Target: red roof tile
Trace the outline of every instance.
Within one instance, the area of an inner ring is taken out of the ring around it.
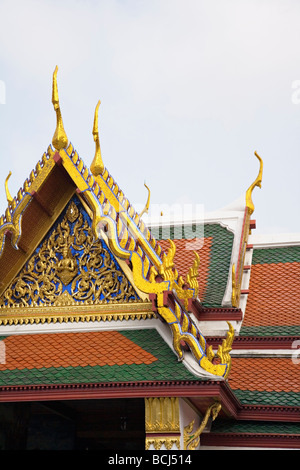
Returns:
[[[294,364],[291,358],[268,357],[250,358],[232,357],[232,367],[229,376],[229,384],[232,389],[255,391],[282,392],[300,392],[300,368],[299,364]]]
[[[250,284],[249,288],[250,292],[248,297],[245,318],[242,326],[292,325],[298,325],[300,316],[300,263],[291,263],[257,264],[251,267]]]
[[[15,335],[4,338],[5,346],[6,364],[0,364],[0,370],[29,369],[34,369],[56,367],[67,367],[104,365],[145,364],[150,364],[158,359],[127,338],[120,333],[115,331],[104,331],[100,332],[68,333],[21,335]]]

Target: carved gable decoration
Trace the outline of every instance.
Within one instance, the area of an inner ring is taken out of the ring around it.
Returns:
[[[103,240],[94,240],[89,217],[76,195],[70,202],[52,229],[38,247],[33,255],[27,262],[17,277],[13,280],[0,299],[0,308],[11,307],[59,306],[68,305],[92,305],[121,302],[138,301],[138,296],[114,257]]]

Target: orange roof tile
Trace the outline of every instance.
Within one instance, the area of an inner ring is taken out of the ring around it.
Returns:
[[[292,325],[298,325],[300,316],[300,263],[293,263],[254,264],[251,268],[250,283],[245,318],[242,326]]]
[[[300,368],[299,364],[294,364],[291,358],[268,357],[250,358],[232,357],[232,366],[229,377],[229,385],[234,389],[254,391],[281,392],[289,392],[300,393]]]
[[[67,367],[104,365],[145,364],[150,364],[158,359],[127,338],[120,333],[115,331],[103,331],[101,332],[65,333],[16,335],[10,336],[4,339],[5,346],[6,364],[0,364],[0,370],[29,369],[35,369],[55,367]]]

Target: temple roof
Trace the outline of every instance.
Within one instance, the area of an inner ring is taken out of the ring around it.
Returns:
[[[249,289],[245,318],[240,333],[242,335],[251,335],[268,336],[272,335],[287,336],[294,336],[300,334],[300,327],[299,323],[300,313],[300,246],[282,246],[274,247],[266,245],[264,248],[253,248]]]
[[[182,363],[178,362],[176,356],[155,329],[139,329],[131,331],[103,331],[14,335],[3,338],[6,350],[6,364],[0,364],[0,386],[37,386],[44,385],[84,383],[137,382],[164,380],[198,380],[195,376],[186,369]]]
[[[170,227],[170,232],[167,236],[175,242],[176,250],[174,261],[180,275],[183,275],[187,272],[193,261],[195,251],[199,254],[200,262],[197,279],[199,286],[199,297],[203,307],[221,307],[223,302],[230,276],[231,261],[234,237],[234,233],[230,230],[219,223],[207,223],[203,222],[202,224],[188,225],[184,224]],[[168,240],[164,234],[165,230],[153,227],[150,232],[158,239],[163,250],[166,250],[168,246]],[[195,234],[199,232],[203,233],[203,237],[199,243],[195,242]]]

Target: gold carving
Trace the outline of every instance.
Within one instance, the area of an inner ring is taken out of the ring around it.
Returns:
[[[237,307],[238,305],[237,295],[236,277],[235,268],[235,264],[233,264],[232,267],[232,305],[233,307]]]
[[[52,97],[52,101],[56,115],[57,120],[56,129],[52,141],[53,146],[58,151],[67,147],[68,143],[68,139],[64,129],[61,112],[59,102],[57,82],[57,74],[58,68],[57,65],[53,74]]]
[[[47,323],[83,322],[98,321],[109,322],[114,321],[145,320],[157,317],[152,311],[151,303],[136,301],[130,301],[126,303],[100,303],[96,305],[91,304],[83,305],[76,303],[69,293],[65,292],[55,301],[53,306],[45,306],[37,308],[35,307],[18,307],[6,309],[9,313],[0,314],[0,325],[17,325]]]
[[[68,284],[69,294],[76,303],[85,304],[89,303],[98,304],[102,302],[125,302],[138,297],[123,272],[118,269],[108,250],[104,248],[101,240],[94,242],[92,231],[87,221],[78,210],[76,205],[72,200],[63,219],[45,240],[36,254],[26,264],[17,278],[13,280],[4,293],[0,302],[0,307],[28,307],[57,305],[58,300]]]
[[[227,364],[226,374],[223,376],[226,378],[228,377],[231,367],[231,357],[229,353],[231,351],[234,338],[234,329],[230,322],[226,321],[229,327],[229,331],[227,333],[226,337],[222,342],[222,344],[218,346],[218,349],[216,355],[213,353],[212,346],[207,347],[207,359],[211,362],[217,357],[223,364]]]
[[[162,446],[166,446],[164,447],[168,450],[171,450],[174,445],[176,446],[179,451],[180,447],[180,437],[152,437],[150,438],[146,438],[146,450],[149,450],[150,446],[153,445],[155,450],[162,450]]]
[[[178,296],[183,302],[186,310],[188,310],[188,301],[190,298],[194,298],[198,297],[199,288],[198,277],[199,272],[198,271],[200,263],[200,259],[199,254],[195,251],[195,257],[193,265],[189,270],[187,276],[186,283],[181,275],[179,278],[177,284],[173,284]],[[187,282],[190,288],[185,288]]]
[[[200,441],[200,436],[205,428],[207,424],[210,417],[212,418],[212,421],[214,421],[218,415],[221,409],[221,404],[217,402],[210,406],[207,410],[203,419],[199,427],[193,432],[194,424],[194,420],[188,425],[184,427],[184,450],[195,450],[198,445]]]
[[[152,444],[156,450],[160,450],[164,445],[167,450],[171,450],[174,444],[180,450],[180,434],[179,411],[179,399],[176,397],[157,397],[153,398],[145,398],[145,419],[146,441],[146,449],[148,450]]]
[[[179,402],[178,398],[174,397],[161,397],[157,398],[145,398],[145,417],[146,433],[169,433],[180,432],[179,421]]]
[[[263,169],[263,162],[261,158],[257,153],[255,150],[254,154],[258,159],[260,163],[260,167],[258,175],[254,182],[251,184],[246,193],[246,205],[250,214],[251,215],[254,211],[254,205],[252,199],[252,193],[254,189],[256,186],[260,188],[261,188],[262,177]]]
[[[139,215],[140,219],[144,213],[148,213],[150,204],[150,199],[151,195],[149,187],[148,187],[145,182],[144,185],[148,191],[148,196],[146,204],[144,208],[140,214]]]
[[[98,112],[101,101],[99,100],[96,106],[95,110],[94,119],[93,132],[93,136],[95,143],[95,155],[92,163],[90,167],[91,171],[94,176],[97,176],[103,174],[104,170],[104,165],[102,159],[100,145],[99,137],[98,124]]]
[[[11,204],[13,200],[13,199],[10,193],[8,186],[8,181],[12,173],[10,171],[5,181],[5,187],[6,197],[8,204]]]

